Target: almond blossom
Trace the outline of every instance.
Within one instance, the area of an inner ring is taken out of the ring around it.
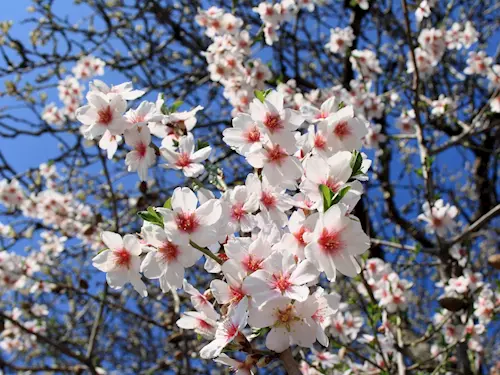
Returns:
[[[125,143],[134,149],[127,154],[125,161],[129,171],[137,171],[141,181],[147,180],[148,174],[148,168],[152,166],[155,162],[156,158],[155,150],[150,146],[151,140],[151,136],[149,130],[146,126],[138,127],[125,131]]]
[[[310,322],[314,307],[309,306],[304,302],[299,302],[293,303],[289,298],[283,297],[278,297],[261,306],[258,310],[252,310],[248,321],[251,326],[257,328],[261,328],[272,327],[266,337],[266,347],[276,352],[280,353],[287,349],[291,344],[296,344],[303,347],[311,347],[316,340],[315,331],[311,325]]]
[[[86,138],[93,139],[103,134],[108,129],[112,134],[117,135],[123,134],[126,127],[126,123],[123,117],[126,107],[126,101],[119,95],[114,96],[110,99],[105,94],[93,92],[88,92],[87,97],[89,104],[79,108],[76,112],[77,119],[84,124],[83,133]]]
[[[196,177],[204,172],[204,166],[200,163],[207,159],[211,152],[211,147],[209,146],[203,148],[195,151],[194,139],[192,133],[188,133],[187,136],[182,137],[179,141],[179,148],[178,152],[173,151],[170,149],[165,147],[161,148],[161,155],[168,161],[163,167],[171,169],[182,170],[186,177]]]
[[[193,266],[201,257],[202,253],[192,247],[189,243],[187,238],[166,233],[162,228],[158,227],[152,232],[147,232],[146,240],[150,246],[156,249],[148,252],[141,263],[140,270],[148,279],[159,279],[161,290],[165,293],[172,289],[181,288],[183,285],[185,268]]]
[[[319,273],[313,264],[307,260],[296,263],[292,254],[287,252],[275,251],[261,263],[261,269],[254,272],[246,278],[243,284],[248,293],[258,306],[280,297],[283,296],[299,301],[304,301],[309,294],[309,290],[306,284],[315,280]]]
[[[141,279],[139,272],[140,266],[140,258],[139,256],[142,252],[139,242],[135,236],[128,234],[123,237],[116,233],[106,231],[101,234],[102,241],[109,248],[101,252],[92,259],[93,266],[101,271],[106,273],[106,279],[109,285],[114,289],[120,289],[129,282],[133,285],[134,289],[144,297],[148,294],[145,285]]]
[[[200,356],[205,359],[219,356],[226,345],[227,345],[236,338],[247,324],[248,316],[248,302],[245,298],[235,309],[231,310],[228,317],[218,324],[215,334],[215,339],[200,350]]]
[[[217,240],[217,223],[221,217],[222,213],[221,203],[214,199],[210,199],[198,207],[198,199],[191,189],[178,187],[174,191],[171,202],[172,209],[162,208],[156,210],[163,216],[165,232],[173,238],[177,238],[181,241],[187,242],[192,241],[200,246],[206,246],[214,244]]]
[[[324,213],[319,216],[315,229],[311,234],[307,234],[309,242],[305,249],[305,253],[306,259],[310,260],[320,271],[324,271],[328,280],[336,280],[336,270],[347,276],[353,277],[361,271],[354,257],[356,255],[360,255],[366,251],[370,245],[369,239],[363,231],[359,222],[355,219],[346,216],[347,206],[340,204],[331,207]]]

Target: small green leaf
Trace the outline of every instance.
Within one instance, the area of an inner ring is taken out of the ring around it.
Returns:
[[[209,143],[205,141],[199,140],[198,139],[197,146],[197,150],[200,150],[209,146]]]
[[[320,190],[321,194],[322,192],[323,202],[324,212],[326,212],[331,206],[331,202],[332,192],[328,186],[324,185],[321,185],[319,186]]]
[[[338,106],[338,110],[342,109],[342,108],[346,107],[346,104],[342,101],[341,101]]]
[[[163,217],[158,213],[157,213],[153,207],[148,207],[147,211],[144,211],[138,212],[138,216],[140,216],[143,220],[162,227],[164,226],[163,219]]]
[[[167,199],[163,205],[164,208],[170,209],[172,208],[172,204],[171,203],[172,197],[171,197]]]
[[[350,186],[346,186],[343,188],[338,192],[335,195],[332,199],[331,201],[331,205],[336,204],[341,201],[341,200],[351,188]]]
[[[264,102],[265,96],[263,91],[259,90],[255,90],[254,93],[255,97],[262,102]]]
[[[351,158],[350,165],[352,169],[351,178],[358,175],[363,174],[362,169],[361,171],[363,160],[363,158],[361,153],[357,151],[354,151]]]
[[[169,111],[171,113],[176,112],[179,107],[183,104],[183,101],[181,100],[177,100],[170,106]]]
[[[263,103],[265,99],[269,94],[269,93],[273,90],[269,89],[264,91],[260,90],[255,90],[254,93],[255,97],[261,101]]]

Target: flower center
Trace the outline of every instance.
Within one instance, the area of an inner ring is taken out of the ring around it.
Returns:
[[[263,192],[261,197],[261,201],[263,205],[267,208],[271,208],[275,206],[276,204],[276,196],[275,198],[272,194],[265,192]]]
[[[179,214],[178,212],[176,219],[175,219],[178,229],[182,231],[187,233],[191,233],[195,232],[198,228],[199,227],[199,223],[196,217],[195,213],[191,213],[181,212]]]
[[[102,124],[106,125],[110,124],[113,118],[113,113],[110,106],[108,104],[108,106],[98,112],[98,122]]]
[[[163,262],[169,263],[177,259],[177,258],[179,254],[179,250],[178,246],[171,242],[165,242],[159,247],[158,251],[160,252]]]
[[[264,124],[271,134],[272,134],[284,128],[280,117],[279,114],[269,113],[267,113],[265,118],[264,120]]]
[[[337,192],[339,189],[342,183],[335,181],[335,179],[331,177],[328,177],[328,179],[322,182],[322,184],[327,186],[332,192]]]
[[[245,134],[246,140],[250,143],[255,143],[260,141],[261,137],[260,133],[257,127],[258,126],[254,126],[248,130]]]
[[[300,319],[300,318],[295,315],[293,311],[293,305],[289,304],[285,309],[281,310],[282,309],[277,309],[276,314],[276,319],[275,326],[284,326],[289,332],[290,330],[290,326],[292,322],[301,320]]]
[[[314,147],[320,149],[324,149],[325,147],[327,142],[325,137],[321,135],[317,134],[314,139]]]
[[[131,260],[131,256],[129,252],[125,249],[124,248],[114,251],[114,255],[115,259],[114,258],[115,265],[121,268],[123,267],[128,268],[130,267]]]
[[[273,146],[266,149],[267,153],[267,159],[269,163],[274,163],[281,166],[284,160],[288,156],[284,150],[285,149],[281,148],[278,144]]]
[[[344,249],[345,245],[342,240],[340,231],[330,231],[324,227],[318,240],[318,243],[321,249],[329,255],[334,256],[340,253]]]
[[[245,256],[242,262],[243,266],[247,272],[254,272],[260,269],[261,269],[261,267],[262,259],[256,258],[255,259],[252,255],[248,255],[246,256]]]
[[[176,165],[181,168],[184,168],[190,165],[192,162],[190,158],[190,155],[186,153],[181,153],[179,156],[177,162],[176,160]]]
[[[236,220],[239,221],[243,215],[244,216],[246,213],[246,212],[243,208],[243,203],[237,203],[233,205],[231,211],[231,217]]]
[[[293,235],[297,241],[301,246],[305,246],[306,244],[305,240],[303,239],[303,235],[308,231],[306,227],[302,226],[297,232],[293,233]]]
[[[289,289],[292,284],[289,280],[290,276],[289,275],[285,273],[285,274],[280,273],[278,274],[273,274],[272,277],[272,286],[276,289],[280,290],[281,294],[282,293]]]
[[[343,121],[338,124],[337,125],[334,130],[334,134],[339,138],[342,139],[351,135],[352,135],[352,131],[347,121]]]
[[[146,154],[147,148],[145,144],[143,143],[141,143],[136,146],[136,150],[141,158],[144,158]]]
[[[245,296],[245,294],[241,289],[236,287],[230,286],[230,290],[231,300],[232,303],[237,303],[242,300]]]

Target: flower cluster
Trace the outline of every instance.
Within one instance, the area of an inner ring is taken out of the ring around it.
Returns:
[[[406,280],[400,278],[398,274],[392,270],[391,266],[378,258],[372,258],[367,261],[365,266],[364,275],[374,297],[377,301],[379,306],[389,313],[394,313],[398,311],[406,311],[409,300],[409,290],[412,284]],[[362,284],[358,288],[363,295],[367,296],[368,292]]]
[[[212,341],[199,352],[203,358],[216,358],[223,363],[230,361],[220,353],[229,344],[245,349],[251,345],[245,332],[247,325],[264,336],[267,348],[280,353],[293,344],[309,348],[317,341],[327,347],[328,341],[325,331],[339,315],[335,315],[341,297],[334,293],[329,294],[316,284],[322,271],[330,281],[336,281],[337,271],[351,278],[361,271],[356,258],[369,248],[369,238],[364,234],[359,221],[349,215],[363,192],[361,182],[368,165],[358,150],[366,133],[365,122],[356,117],[351,106],[339,106],[334,98],[328,99],[319,110],[304,107],[298,111],[285,107],[283,94],[271,90],[249,104],[249,113],[240,113],[233,121],[233,127],[224,131],[224,141],[247,160],[256,172],[249,174],[244,184],[224,191],[219,196],[201,187],[196,193],[188,188],[176,188],[166,206],[148,211],[139,237],[106,232],[101,235],[107,249],[95,256],[92,263],[105,274],[110,287],[120,289],[129,281],[142,296],[148,294],[140,273],[149,279],[158,279],[163,292],[183,288],[190,294],[195,311],[185,312],[177,324],[182,328],[193,329]],[[223,276],[212,280],[209,291],[200,293],[186,281],[185,270],[198,262],[204,254],[207,259],[205,265],[206,271]],[[343,311],[342,316],[352,338],[361,325],[360,320]],[[181,150],[192,152],[193,138],[188,136],[179,140]],[[299,129],[306,122],[307,133],[301,136]],[[184,173],[195,172],[198,167],[193,166]],[[298,190],[294,197],[289,193]],[[213,296],[215,304],[207,297]]]
[[[265,81],[271,78],[271,73],[268,66],[259,59],[250,59],[251,43],[249,32],[242,29],[243,23],[241,19],[234,16],[230,13],[226,13],[221,9],[212,7],[206,11],[200,10],[196,18],[197,23],[206,29],[206,35],[213,39],[213,43],[208,47],[207,51],[203,53],[207,61],[211,80],[224,86],[224,96],[231,104],[237,112],[247,112],[249,104],[254,96],[254,91],[263,89]]]

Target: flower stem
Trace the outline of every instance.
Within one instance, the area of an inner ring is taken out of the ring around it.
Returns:
[[[219,264],[222,265],[223,263],[222,259],[221,259],[218,257],[207,248],[206,247],[202,247],[198,245],[192,241],[190,241],[190,245],[200,251],[204,254],[209,257],[215,261]]]

